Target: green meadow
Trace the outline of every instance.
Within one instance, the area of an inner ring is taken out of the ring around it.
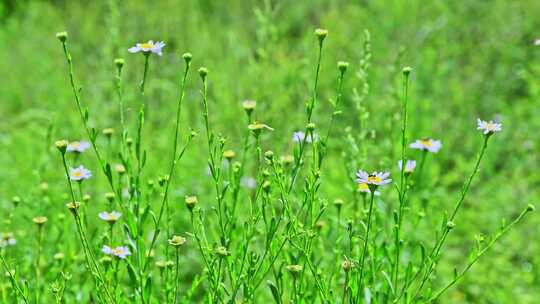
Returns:
[[[519,303],[537,303],[540,296],[540,218],[534,210],[540,199],[540,1],[355,1],[335,0],[127,1],[0,1],[0,97],[0,296],[0,303]],[[398,161],[416,161],[400,169]]]

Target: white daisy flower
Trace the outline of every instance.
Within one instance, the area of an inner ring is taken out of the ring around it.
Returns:
[[[482,130],[485,135],[491,134],[502,131],[502,125],[501,123],[497,123],[491,120],[488,122],[489,121],[484,121],[479,118],[477,118],[477,128],[478,130]]]
[[[441,149],[442,145],[441,141],[439,140],[434,140],[430,138],[426,138],[424,139],[416,140],[414,143],[410,144],[410,148],[422,150],[431,152],[432,153],[436,153]]]
[[[91,146],[90,142],[86,141],[73,141],[68,144],[66,150],[67,152],[71,152],[82,153],[91,147]]]
[[[415,170],[416,166],[416,161],[414,160],[408,160],[407,159],[406,164],[404,171],[406,173],[411,173]],[[401,171],[402,168],[402,160],[399,160],[398,162],[398,166]]]
[[[113,212],[101,212],[98,214],[99,218],[107,222],[111,223],[115,223],[120,218],[122,214],[120,212],[116,211],[111,211]]]
[[[127,50],[131,53],[145,52],[143,53],[154,53],[160,56],[162,56],[162,49],[165,45],[166,44],[162,41],[155,42],[151,40],[147,41],[149,42],[143,43],[137,43],[135,47],[132,47]]]
[[[257,184],[257,182],[255,178],[246,176],[243,176],[240,181],[241,186],[242,186],[248,189],[252,189],[256,188]]]
[[[364,183],[368,185],[368,186],[372,185],[377,186],[385,185],[391,182],[392,180],[388,178],[390,174],[391,173],[385,172],[374,172],[370,174],[362,170],[359,170],[356,174],[358,184],[359,183]]]
[[[8,246],[12,246],[16,245],[17,242],[15,238],[14,239],[14,234],[11,232],[0,233],[0,248],[3,248]]]
[[[74,168],[70,168],[69,173],[70,179],[73,181],[80,181],[88,179],[91,177],[92,177],[91,171],[87,169],[82,165],[78,166],[80,167]]]
[[[127,256],[131,255],[131,252],[130,252],[128,247],[124,246],[120,246],[115,248],[112,248],[106,245],[104,245],[102,249],[102,252],[107,255],[111,255],[117,257],[121,259],[125,259]]]
[[[540,46],[540,38],[539,38],[535,40],[534,45],[536,46]]]
[[[317,141],[319,140],[319,136],[317,134],[313,134],[307,137],[306,136],[305,132],[301,131],[298,131],[293,133],[293,137],[292,138],[293,142],[298,143],[303,142],[305,138],[306,143],[312,143],[313,141]]]

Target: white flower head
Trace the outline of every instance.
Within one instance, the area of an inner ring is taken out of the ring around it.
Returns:
[[[102,249],[102,252],[107,255],[111,255],[121,259],[125,259],[127,256],[131,255],[131,252],[130,252],[128,247],[124,246],[120,246],[115,248],[112,248],[106,245],[104,245]]]
[[[416,161],[414,160],[407,160],[406,163],[404,171],[406,173],[411,173],[415,170],[416,166]],[[402,160],[399,160],[398,162],[398,166],[401,171],[402,168]]]
[[[91,144],[87,141],[73,141],[68,144],[66,150],[67,152],[71,152],[82,153],[91,147]]]
[[[540,46],[540,38],[537,38],[534,43],[535,46]]]
[[[359,170],[356,174],[358,184],[359,183],[363,183],[367,184],[371,191],[373,192],[376,187],[380,186],[385,185],[391,182],[392,180],[388,178],[390,174],[391,173],[385,172],[374,172],[370,174],[362,170]]]
[[[111,223],[115,223],[120,218],[122,214],[120,212],[116,211],[111,211],[113,212],[101,212],[98,214],[99,218],[107,222]]]
[[[315,141],[315,142],[319,140],[319,138],[318,134],[312,134],[306,137],[306,136],[305,132],[301,131],[298,131],[293,133],[293,137],[292,138],[293,142],[298,143],[304,142],[304,139],[306,143],[311,143]]]
[[[430,138],[423,138],[425,139],[420,139],[415,141],[414,143],[410,144],[410,148],[417,149],[425,151],[428,151],[432,153],[436,153],[441,149],[442,145],[441,141],[439,140],[434,140]]]
[[[93,176],[92,175],[91,171],[87,169],[82,165],[78,166],[80,167],[74,168],[70,168],[69,173],[70,179],[73,181],[80,181],[88,179]]]
[[[0,248],[3,248],[8,246],[12,246],[16,245],[17,242],[15,238],[14,239],[14,234],[10,232],[6,232],[4,233],[0,233]]]
[[[495,122],[491,120],[489,121],[484,121],[479,118],[477,118],[477,128],[478,130],[482,130],[483,134],[487,135],[489,134],[490,135],[496,132],[498,132],[502,131],[502,124],[500,123]]]
[[[252,189],[256,188],[257,184],[257,182],[255,178],[247,176],[243,176],[240,181],[240,184],[244,187],[248,189]]]
[[[140,52],[147,53],[154,53],[160,56],[162,56],[162,49],[165,45],[166,44],[162,41],[155,42],[152,40],[147,41],[149,42],[143,43],[137,43],[135,47],[132,47],[127,50],[131,53],[136,53]]]

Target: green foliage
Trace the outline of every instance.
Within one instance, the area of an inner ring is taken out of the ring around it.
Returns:
[[[142,1],[10,1],[0,4],[0,70],[4,71],[1,88],[0,119],[0,235],[12,231],[18,244],[1,248],[0,303],[37,302],[169,303],[216,302],[292,303],[353,302],[389,303],[398,296],[400,302],[473,303],[535,303],[539,297],[540,247],[535,241],[540,221],[534,214],[516,225],[540,196],[539,143],[535,130],[540,129],[540,46],[533,45],[538,36],[540,3],[536,1],[474,1],[470,2],[382,1]],[[406,146],[417,138],[432,137],[443,141],[441,152],[425,156],[407,147],[402,157],[404,67],[409,65]],[[477,153],[484,148],[475,118],[501,119],[504,130],[492,137],[468,192],[460,202],[461,189],[473,172]],[[389,171],[395,183],[378,189],[380,196],[358,193],[355,174],[358,169]],[[55,140],[91,140],[93,147],[81,154],[65,153],[65,171]],[[127,53],[128,47],[150,39],[166,41],[162,57]],[[413,158],[424,164],[403,184],[397,160]],[[82,164],[93,172],[92,178],[81,183],[66,180],[70,168]],[[132,253],[125,261],[102,254],[103,245],[126,246]],[[98,218],[99,212],[120,210],[123,216],[113,225]],[[66,55],[54,33],[68,31]],[[168,244],[173,235],[183,235],[188,241],[176,247]],[[241,101],[257,100],[256,108],[247,115]],[[296,130],[308,134],[298,144],[291,141]],[[80,209],[65,208],[70,201],[81,201]],[[321,137],[314,143],[307,142],[312,131]],[[72,86],[66,58],[73,64]],[[38,226],[36,216],[46,216],[48,221]],[[400,294],[417,273],[408,293]]]

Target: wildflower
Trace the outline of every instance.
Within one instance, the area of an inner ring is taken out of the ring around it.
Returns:
[[[415,170],[416,166],[416,161],[414,160],[407,160],[406,163],[404,171],[406,174],[410,174]],[[402,168],[402,160],[399,160],[398,162],[398,166],[401,171]]]
[[[360,170],[356,173],[357,178],[357,182],[360,183],[364,183],[368,185],[374,185],[378,186],[387,184],[391,182],[392,180],[386,178],[388,177],[390,173],[386,172],[373,172],[372,174],[368,174],[367,172]]]
[[[497,123],[493,121],[484,121],[479,118],[477,118],[477,128],[478,130],[482,130],[484,135],[491,135],[502,130],[502,125],[501,123]]]
[[[206,67],[202,67],[198,69],[198,72],[200,76],[203,80],[205,79],[208,73],[208,69]]]
[[[192,60],[193,55],[190,53],[184,53],[182,56],[185,62],[188,63]]]
[[[360,192],[362,194],[366,194],[371,192],[369,187],[367,183],[359,183],[357,188],[357,192]],[[380,194],[380,192],[379,191],[375,191],[374,194],[375,196],[379,196]]]
[[[68,152],[82,153],[92,146],[91,145],[88,141],[73,141],[68,144],[66,150]]]
[[[297,143],[304,142],[304,139],[306,143],[312,143],[314,140],[315,142],[319,140],[319,136],[316,134],[310,133],[312,134],[306,137],[306,134],[302,131],[298,131],[293,133],[293,142]]]
[[[45,224],[48,220],[48,218],[44,216],[37,216],[32,219],[34,223],[38,225],[39,226],[41,226]]]
[[[86,203],[90,201],[91,197],[91,195],[89,194],[84,194],[82,198],[82,201]]]
[[[285,155],[280,157],[280,161],[285,165],[289,165],[293,163],[294,159],[295,158],[291,155]]]
[[[534,43],[535,46],[540,46],[540,38],[537,38]]]
[[[101,212],[98,214],[99,218],[107,222],[112,225],[113,224],[120,218],[122,214],[120,212],[116,211],[111,211],[113,212]]]
[[[120,69],[122,68],[125,63],[125,60],[122,58],[116,58],[115,60],[114,58],[114,63],[117,68]]]
[[[189,210],[192,210],[198,202],[197,196],[186,196],[185,199],[185,203]]]
[[[171,239],[168,240],[169,244],[173,246],[178,248],[179,247],[185,244],[187,240],[184,237],[176,235],[173,235]]]
[[[170,267],[174,266],[174,262],[170,260],[159,260],[161,261],[157,261],[155,264],[158,268],[162,268],[162,269],[167,267],[171,268]]]
[[[342,199],[338,198],[336,198],[333,202],[334,206],[336,206],[336,208],[341,209],[342,205],[343,207],[344,201]]]
[[[240,181],[240,184],[244,187],[248,189],[252,189],[256,188],[257,184],[257,182],[255,178],[246,176],[243,176]]]
[[[143,43],[137,43],[135,47],[132,47],[127,50],[131,53],[136,53],[143,52],[146,56],[150,53],[154,53],[160,56],[162,56],[162,49],[165,45],[166,44],[162,41],[155,42],[152,40],[147,41],[149,42]]]
[[[325,39],[328,34],[328,30],[324,29],[321,29],[319,28],[315,30],[315,34],[317,37],[320,43],[322,43],[324,39]]]
[[[440,140],[434,140],[430,138],[423,138],[425,139],[416,140],[414,143],[410,144],[410,148],[422,150],[424,151],[428,151],[432,153],[436,153],[441,149],[442,145]]]
[[[0,233],[0,248],[3,248],[8,246],[12,246],[16,245],[17,242],[15,238],[14,239],[14,234],[11,232],[7,232],[3,233]]]
[[[70,179],[73,181],[80,181],[88,179],[92,176],[91,172],[82,165],[78,166],[80,167],[74,168],[70,168],[70,173],[69,171]]]
[[[128,250],[130,249],[125,246],[121,246],[114,248],[112,248],[106,245],[104,245],[102,249],[102,252],[107,255],[111,255],[121,259],[125,259],[127,256],[131,255],[131,252]]]

